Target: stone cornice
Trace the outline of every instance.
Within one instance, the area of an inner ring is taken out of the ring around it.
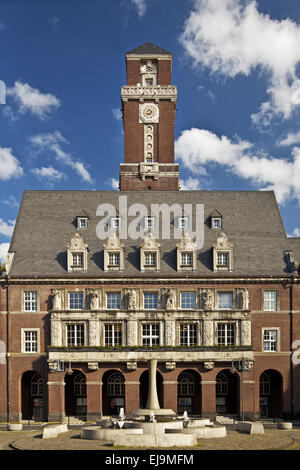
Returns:
[[[139,86],[123,86],[121,89],[121,97],[123,102],[129,99],[162,99],[171,100],[176,102],[177,98],[177,87],[173,85],[160,85],[151,87]]]

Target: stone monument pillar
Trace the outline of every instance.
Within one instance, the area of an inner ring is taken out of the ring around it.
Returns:
[[[160,407],[157,394],[156,373],[157,367],[157,361],[156,359],[152,359],[148,361],[149,377],[148,399],[146,408],[150,410],[156,410],[160,409]]]

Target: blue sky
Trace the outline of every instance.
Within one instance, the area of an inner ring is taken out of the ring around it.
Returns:
[[[178,85],[178,100],[175,133],[176,160],[181,164],[182,189],[201,189],[274,190],[288,235],[300,236],[300,47],[300,5],[298,0],[248,0],[82,0],[4,1],[0,2],[0,28],[1,58],[0,79],[6,84],[6,102],[0,106],[0,261],[4,255],[10,239],[23,191],[27,189],[113,189],[118,179],[119,164],[123,159],[123,143],[120,90],[125,83],[125,53],[148,41],[174,53],[172,84]]]

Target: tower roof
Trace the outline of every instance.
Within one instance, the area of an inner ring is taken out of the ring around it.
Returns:
[[[146,43],[126,53],[128,54],[125,55],[167,55],[172,56],[172,53],[168,51],[157,46],[150,42],[146,42]]]

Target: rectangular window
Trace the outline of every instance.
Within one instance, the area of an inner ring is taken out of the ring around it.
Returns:
[[[227,252],[218,252],[217,255],[217,266],[229,266],[229,253]]]
[[[118,252],[111,252],[109,253],[108,254],[108,262],[110,266],[120,266],[120,253]]]
[[[83,346],[85,342],[84,339],[84,324],[69,324],[71,325],[67,325],[67,346]]]
[[[29,352],[31,353],[38,352],[38,332],[36,331],[24,331],[24,352]]]
[[[121,305],[121,297],[119,292],[111,292],[106,294],[106,308],[109,309],[120,309]]]
[[[232,292],[218,292],[218,309],[232,309],[233,305],[233,296]]]
[[[119,229],[120,227],[120,218],[118,217],[114,217],[116,218],[112,218],[112,220],[111,225],[112,223],[112,228]]]
[[[155,266],[156,264],[156,253],[154,252],[145,252],[144,257],[145,262],[145,266]]]
[[[198,341],[197,340],[197,324],[181,324],[180,327],[180,345],[185,346],[192,346],[197,345]]]
[[[87,219],[85,218],[79,218],[78,221],[78,228],[87,228]]]
[[[69,309],[83,309],[83,293],[81,292],[70,292],[69,295]]]
[[[72,266],[83,266],[83,253],[72,253],[72,257],[73,263],[72,261]]]
[[[142,325],[142,345],[145,346],[159,346],[160,342],[159,340],[160,334],[160,325],[158,324],[146,324]]]
[[[218,345],[235,345],[235,324],[231,323],[219,323],[218,326],[217,337]]]
[[[118,346],[122,345],[122,328],[120,324],[106,324],[105,327],[105,336],[104,341],[106,346]]]
[[[264,310],[267,311],[276,311],[277,309],[277,291],[273,291],[272,290],[268,291],[264,291]]]
[[[221,218],[213,218],[212,221],[212,225],[214,229],[220,229],[221,227]]]
[[[182,252],[181,255],[181,265],[184,266],[192,266],[193,262],[193,253],[191,252]]]
[[[195,293],[193,292],[182,292],[180,296],[181,304],[181,308],[184,309],[194,309],[195,307]]]
[[[37,292],[35,291],[25,291],[24,294],[24,311],[37,311]]]
[[[277,330],[264,330],[264,351],[267,352],[277,351]]]
[[[178,220],[178,228],[180,229],[184,229],[188,227],[188,218],[186,217],[179,217]]]
[[[154,226],[154,221],[155,221],[154,217],[145,217],[145,227],[148,228],[153,228]]]
[[[158,307],[158,294],[156,293],[144,293],[144,309],[157,309]]]

